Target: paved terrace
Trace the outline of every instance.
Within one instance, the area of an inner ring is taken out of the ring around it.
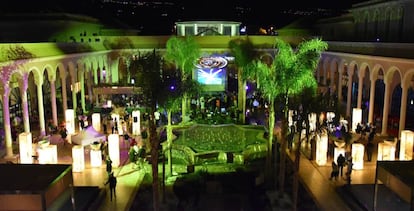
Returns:
[[[300,168],[300,179],[304,186],[314,199],[319,209],[324,211],[339,210],[372,210],[373,186],[375,177],[376,159],[376,152],[371,162],[365,162],[363,170],[354,170],[352,173],[352,181],[350,186],[346,186],[346,181],[340,177],[337,181],[329,179],[331,168],[329,159],[326,166],[318,166],[314,161],[310,161],[305,155],[301,155]],[[121,166],[113,169],[118,179],[117,192],[117,198],[110,202],[108,187],[104,185],[107,178],[104,162],[101,167],[91,167],[89,160],[89,150],[85,150],[85,157],[86,165],[84,172],[73,172],[74,187],[98,187],[101,189],[100,198],[94,200],[99,202],[99,210],[129,210],[132,202],[134,199],[145,172],[151,171],[149,165],[140,170],[135,169],[132,165],[127,162],[128,158],[127,153],[127,144],[121,139],[120,147],[121,151]],[[378,210],[389,210],[393,209],[404,210],[409,210],[408,204],[399,199],[396,195],[385,188],[380,189]],[[71,155],[71,145],[62,143],[58,136],[52,136],[52,144],[58,144],[58,162],[64,164],[71,164],[72,160]],[[61,207],[68,201],[63,199],[55,204],[56,207]],[[9,161],[4,158],[4,152],[0,151],[1,155],[0,164]],[[66,210],[72,210],[70,207]]]

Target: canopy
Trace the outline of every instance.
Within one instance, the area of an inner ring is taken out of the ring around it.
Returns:
[[[103,134],[95,130],[92,126],[89,126],[77,134],[71,137],[72,144],[73,143],[79,145],[83,145],[83,146],[92,144],[94,142],[100,142],[100,143],[106,140],[106,136]]]

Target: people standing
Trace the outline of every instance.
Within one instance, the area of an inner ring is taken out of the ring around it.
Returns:
[[[337,180],[339,173],[339,168],[337,164],[334,162],[336,161],[332,161],[332,169],[330,179],[331,181],[334,177],[335,179],[336,180]]]
[[[347,184],[350,185],[351,181],[351,175],[353,167],[352,157],[349,157],[347,163],[347,169],[346,176]]]
[[[113,198],[116,198],[116,190],[117,178],[115,177],[113,172],[112,171],[109,175],[107,182],[106,181],[105,185],[109,184],[110,190],[110,200],[112,201]]]
[[[339,171],[342,178],[343,175],[343,167],[345,166],[346,160],[344,156],[342,155],[344,154],[340,154],[337,159],[337,164],[339,168]]]

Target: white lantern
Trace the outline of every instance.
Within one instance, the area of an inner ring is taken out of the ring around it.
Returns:
[[[75,113],[73,109],[67,109],[65,112],[65,124],[68,135],[75,134]]]
[[[93,113],[92,116],[92,124],[93,128],[97,131],[100,131],[101,129],[101,124],[100,113]]]
[[[362,123],[362,109],[358,108],[353,108],[352,121],[352,132],[356,133],[356,130],[358,123]]]
[[[91,167],[100,167],[102,164],[102,155],[101,150],[91,150],[90,153],[90,159]]]
[[[140,121],[140,111],[138,110],[132,112],[132,121],[133,119],[132,126],[132,131],[133,135],[139,135],[141,134]]]
[[[353,169],[358,170],[359,170],[363,169],[364,159],[364,145],[360,143],[353,143],[352,146],[352,157]]]
[[[120,154],[119,139],[119,135],[117,134],[110,134],[108,137],[108,150],[109,156],[112,162],[112,166],[114,167],[118,167],[120,164]]]
[[[399,160],[411,160],[413,152],[414,132],[413,132],[409,130],[403,130],[401,133],[400,149],[399,156]]]
[[[85,168],[84,150],[84,149],[83,145],[76,145],[72,147],[72,152],[73,168],[72,172],[83,172]]]
[[[327,161],[328,142],[328,136],[327,134],[323,134],[320,136],[316,136],[316,163],[320,166],[326,165]]]
[[[32,146],[32,134],[29,132],[24,132],[19,134],[19,145],[20,159],[20,163],[26,164],[30,164],[33,163],[32,152],[33,151]]]

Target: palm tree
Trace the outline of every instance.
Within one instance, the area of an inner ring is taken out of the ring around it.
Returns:
[[[166,45],[166,51],[164,57],[167,62],[171,62],[175,64],[178,68],[181,73],[181,80],[186,81],[189,77],[191,79],[194,68],[195,63],[199,58],[201,54],[200,48],[194,37],[190,36],[182,37],[172,36],[174,37],[169,38]],[[182,121],[185,122],[187,121],[187,111],[188,97],[185,92],[182,99],[182,105],[181,109]]]
[[[249,38],[237,38],[239,39],[234,39],[229,42],[229,48],[231,53],[234,57],[235,63],[237,67],[238,91],[238,109],[241,113],[239,121],[244,124],[245,123],[246,101],[246,81],[253,78],[255,71],[252,64],[255,58],[254,46],[253,45]]]
[[[154,210],[159,210],[159,191],[158,170],[159,144],[160,142],[159,137],[157,134],[154,113],[156,110],[156,106],[158,99],[162,96],[164,91],[163,86],[160,86],[164,81],[160,74],[162,57],[154,50],[153,52],[149,52],[141,56],[131,64],[132,68],[139,70],[142,74],[142,77],[146,79],[140,83],[143,97],[145,99],[143,103],[149,110],[150,117],[149,124],[149,137],[151,146],[152,174],[153,202],[153,206]]]
[[[163,95],[162,99],[160,99],[158,103],[163,107],[164,107],[167,112],[167,143],[168,157],[168,161],[169,175],[172,176],[172,151],[171,151],[173,135],[172,117],[172,113],[180,111],[180,103],[184,95],[189,96],[196,96],[200,93],[202,88],[200,84],[196,81],[191,79],[186,79],[188,80],[183,81],[179,84],[175,84],[174,89],[169,86],[165,86],[165,91]]]
[[[280,191],[282,194],[284,191],[285,169],[286,151],[286,137],[288,124],[287,123],[288,115],[289,97],[299,94],[307,87],[316,87],[317,83],[314,77],[314,72],[318,63],[322,51],[327,49],[327,44],[318,38],[316,38],[301,42],[294,50],[287,42],[277,38],[275,46],[277,50],[275,57],[270,67],[260,61],[256,62],[258,72],[257,75],[260,81],[262,91],[269,101],[269,102],[273,102],[277,97],[281,97],[283,105],[283,110],[281,142],[281,155],[279,179]],[[274,124],[274,106],[270,106],[269,123],[269,131],[273,131],[271,124]],[[269,138],[270,140],[273,132],[270,132]]]

